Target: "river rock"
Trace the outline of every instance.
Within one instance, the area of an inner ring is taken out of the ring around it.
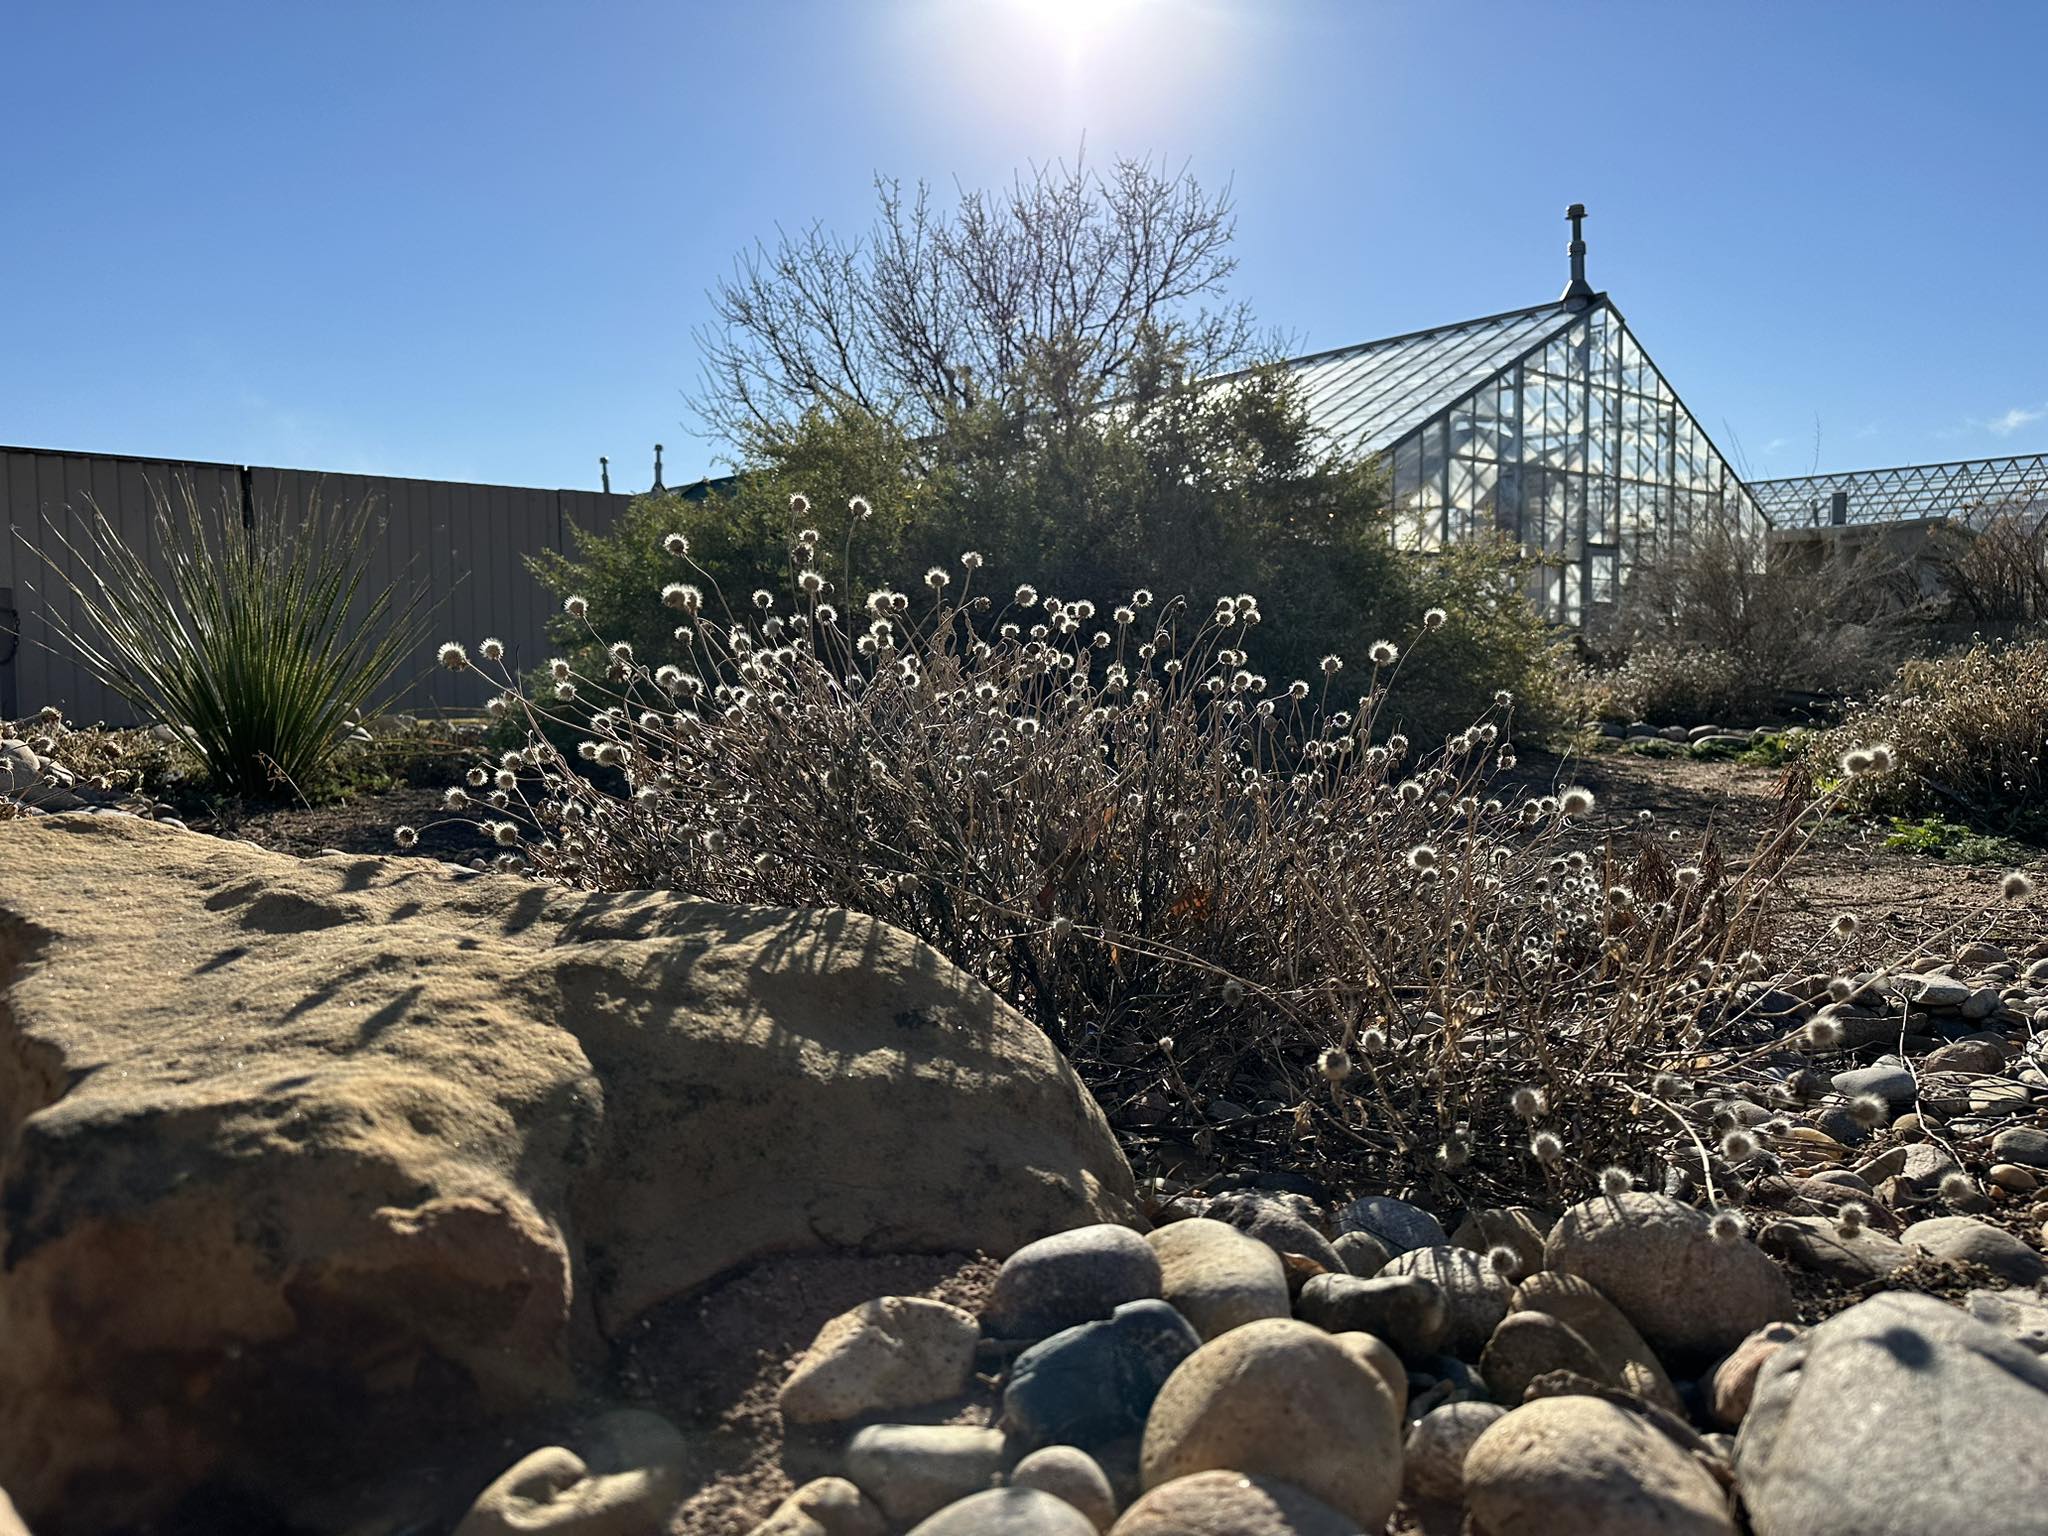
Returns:
[[[1837,1092],[1850,1097],[1872,1093],[1895,1109],[1912,1103],[1917,1093],[1917,1084],[1913,1073],[1903,1067],[1878,1065],[1841,1071],[1834,1074],[1830,1082]]]
[[[232,1461],[243,1489],[284,1523],[314,1481],[384,1475],[369,1438],[336,1435],[344,1415],[433,1444],[486,1409],[509,1420],[568,1392],[655,1308],[765,1255],[824,1250],[1007,1252],[1048,1230],[1135,1213],[1135,1187],[1103,1117],[1041,1030],[908,934],[857,914],[730,907],[670,892],[594,894],[405,857],[289,857],[133,818],[66,814],[0,825],[0,1189],[9,1247],[0,1276],[0,1476],[29,1520],[85,1534],[150,1524]],[[265,1426],[263,1456],[246,1455],[253,1423]]]
[[[1367,1232],[1356,1231],[1339,1234],[1331,1243],[1346,1272],[1361,1278],[1370,1278],[1379,1274],[1391,1257],[1387,1247],[1377,1238]]]
[[[1383,1340],[1369,1333],[1353,1331],[1331,1334],[1334,1340],[1377,1373],[1394,1399],[1397,1417],[1405,1419],[1408,1399],[1409,1383],[1408,1374],[1396,1352]]]
[[[827,1322],[779,1393],[778,1407],[788,1423],[823,1423],[940,1401],[963,1392],[971,1379],[980,1327],[974,1315],[937,1301],[887,1296],[866,1303]]]
[[[888,1524],[880,1509],[849,1479],[835,1476],[818,1478],[800,1486],[780,1503],[764,1522],[754,1528],[749,1536],[887,1536]]]
[[[1411,1499],[1459,1505],[1464,1499],[1463,1467],[1467,1454],[1482,1434],[1509,1411],[1496,1403],[1452,1402],[1433,1409],[1409,1426],[1404,1453],[1404,1494]]]
[[[1584,1395],[1541,1398],[1514,1409],[1480,1435],[1463,1461],[1465,1503],[1477,1525],[1490,1536],[1685,1536],[1736,1536],[1738,1530],[1719,1484],[1698,1462],[1643,1417],[1602,1399]]]
[[[1357,1198],[1339,1214],[1337,1224],[1340,1232],[1363,1231],[1378,1239],[1392,1255],[1415,1249],[1448,1245],[1450,1239],[1436,1218],[1425,1210],[1393,1197],[1376,1195]]]
[[[847,1445],[845,1473],[897,1526],[914,1523],[950,1504],[996,1485],[1005,1463],[1005,1441],[1001,1430],[976,1426],[891,1424],[870,1426],[859,1431]]]
[[[1411,1250],[1393,1257],[1381,1272],[1380,1279],[1407,1275],[1428,1278],[1442,1290],[1449,1308],[1449,1326],[1442,1348],[1462,1359],[1475,1360],[1506,1313],[1512,1288],[1506,1278],[1491,1267],[1485,1256],[1463,1246],[1445,1245]]]
[[[1003,1396],[1003,1418],[1014,1448],[1029,1450],[1060,1443],[1090,1449],[1141,1431],[1162,1384],[1203,1342],[1187,1321],[1163,1300],[1124,1303],[1106,1320],[1078,1325],[1039,1342],[1016,1358]]]
[[[1509,1279],[1519,1281],[1543,1268],[1544,1241],[1552,1221],[1532,1207],[1512,1206],[1480,1209],[1469,1212],[1453,1234],[1452,1242],[1482,1254],[1499,1247],[1509,1248],[1515,1255],[1516,1267]]]
[[[2048,1355],[2048,1300],[2037,1293],[2026,1294],[2013,1290],[1979,1290],[1970,1291],[1965,1301],[1965,1308],[1971,1316],[2000,1330],[2038,1355]]]
[[[1974,989],[1967,983],[1947,975],[1930,974],[1895,977],[1891,985],[1897,993],[1919,1006],[1930,1009],[1958,1009],[1969,998]]]
[[[1576,1276],[1542,1270],[1522,1282],[1511,1296],[1511,1311],[1539,1311],[1565,1323],[1594,1350],[1605,1368],[1601,1379],[1617,1384],[1647,1401],[1674,1412],[1684,1412],[1677,1390],[1651,1347],[1629,1320],[1591,1282]]]
[[[1764,1323],[1791,1317],[1796,1307],[1788,1283],[1773,1262],[1745,1238],[1719,1243],[1711,1235],[1706,1214],[1660,1194],[1630,1193],[1587,1201],[1565,1211],[1545,1242],[1548,1268],[1584,1277],[1618,1308],[1668,1364],[1703,1365],[1724,1354]]]
[[[2006,1230],[1969,1216],[1944,1216],[1917,1222],[1907,1227],[1901,1240],[1909,1248],[1918,1249],[1938,1259],[1976,1263],[2013,1284],[2026,1286],[2048,1277],[2048,1259]]]
[[[1747,1413],[1752,1400],[1756,1379],[1764,1364],[1783,1346],[1798,1339],[1804,1330],[1790,1323],[1771,1323],[1749,1336],[1729,1355],[1717,1364],[1705,1382],[1705,1394],[1713,1421],[1726,1429],[1735,1430]]]
[[[1147,1490],[1198,1472],[1218,1469],[1288,1481],[1341,1511],[1370,1532],[1382,1529],[1397,1500],[1401,1478],[1401,1429],[1393,1398],[1375,1371],[1318,1328],[1294,1320],[1262,1320],[1245,1325],[1205,1345],[1179,1367],[1161,1390],[1144,1431],[1141,1468]]]
[[[481,1494],[455,1529],[454,1536],[630,1536],[662,1526],[685,1491],[678,1463],[601,1474],[593,1472],[582,1459],[564,1447],[549,1447],[528,1455],[499,1477]]]
[[[1144,1236],[1117,1224],[1094,1224],[1043,1237],[1016,1250],[1002,1265],[981,1315],[988,1334],[997,1338],[1038,1339],[1085,1322],[1104,1319],[1125,1302],[1161,1297],[1163,1278],[1159,1257]]]
[[[1130,1506],[1112,1529],[1109,1536],[1358,1536],[1357,1523],[1310,1493],[1278,1479],[1214,1469],[1175,1479],[1151,1490]]]
[[[1004,1487],[982,1491],[941,1509],[914,1526],[907,1536],[1097,1536],[1097,1527],[1080,1511],[1058,1496],[1033,1488]]]
[[[1846,1235],[1834,1218],[1821,1216],[1775,1217],[1762,1226],[1756,1238],[1763,1251],[1803,1270],[1852,1286],[1882,1279],[1911,1260],[1911,1254],[1899,1240],[1866,1226]]]
[[[1211,1201],[1204,1214],[1234,1227],[1273,1249],[1285,1259],[1291,1256],[1307,1259],[1321,1270],[1343,1272],[1344,1266],[1328,1239],[1314,1224],[1301,1206],[1289,1200],[1245,1191],[1217,1197]]]
[[[2048,1171],[2048,1131],[2029,1126],[2004,1128],[1993,1137],[1990,1150],[1994,1160]]]
[[[1036,1450],[1023,1457],[1012,1470],[1008,1486],[1035,1488],[1065,1500],[1083,1514],[1098,1531],[1107,1531],[1117,1516],[1117,1500],[1107,1473],[1093,1457],[1073,1445],[1055,1445]]]
[[[1736,1445],[1737,1468],[1756,1536],[2035,1536],[2048,1509],[2048,1459],[2037,1452],[2048,1440],[2048,1363],[1981,1321],[1930,1297],[1887,1292],[1841,1312],[1778,1351],[1763,1367]]]
[[[1449,1301],[1436,1282],[1422,1275],[1379,1276],[1367,1280],[1347,1275],[1325,1274],[1308,1279],[1296,1301],[1297,1316],[1333,1333],[1364,1332],[1377,1336],[1393,1347],[1404,1359],[1412,1361],[1436,1353],[1449,1335],[1451,1320]]]
[[[1522,1403],[1529,1384],[1537,1377],[1555,1371],[1568,1371],[1607,1385],[1616,1385],[1592,1347],[1567,1325],[1549,1314],[1533,1310],[1509,1313],[1495,1329],[1480,1358],[1479,1369],[1495,1402],[1511,1406]]]
[[[1207,1340],[1257,1318],[1290,1316],[1290,1300],[1283,1263],[1268,1245],[1221,1221],[1196,1217],[1160,1227],[1145,1238],[1158,1256],[1162,1272],[1162,1296]]]

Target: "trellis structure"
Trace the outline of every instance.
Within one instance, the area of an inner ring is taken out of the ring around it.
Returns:
[[[2023,524],[2030,533],[2039,533],[2048,522],[2048,453],[2010,458],[1969,460],[1754,481],[1748,487],[1775,528],[1786,530],[1940,519],[1979,529],[2007,517]]]

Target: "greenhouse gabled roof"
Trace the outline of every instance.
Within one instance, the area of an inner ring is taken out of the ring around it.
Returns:
[[[1337,449],[1360,456],[1378,452],[1586,315],[1588,304],[1551,303],[1293,359],[1286,363],[1300,385],[1310,420],[1329,435]]]

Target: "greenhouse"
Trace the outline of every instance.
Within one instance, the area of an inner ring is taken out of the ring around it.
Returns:
[[[1685,541],[1693,529],[1727,522],[1760,538],[1769,525],[1754,498],[1635,338],[1617,307],[1584,280],[1583,207],[1573,206],[1572,279],[1561,299],[1551,303],[1292,360],[1313,420],[1347,453],[1379,455],[1390,471],[1396,540],[1423,553],[1454,541],[1498,534],[1512,539],[1537,563],[1530,594],[1553,622],[1581,625],[1599,605],[1614,603],[1634,565]]]
[[[2048,454],[1859,470],[1750,482],[1750,490],[1775,529],[1786,531],[1894,522],[1942,520],[1977,529],[2006,518],[2021,522],[2030,535],[2039,533],[2048,520]]]

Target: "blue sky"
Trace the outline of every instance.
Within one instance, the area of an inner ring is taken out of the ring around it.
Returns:
[[[716,461],[688,412],[705,288],[753,238],[815,219],[851,232],[868,221],[872,173],[991,185],[1030,160],[1150,153],[1236,188],[1240,296],[1310,350],[1542,301],[1563,286],[1566,203],[1590,204],[1591,270],[1721,446],[1755,476],[2048,448],[2048,101],[2048,4],[1398,3],[1394,0],[749,0],[743,3],[114,4],[5,0],[8,83],[0,111],[0,443],[543,485],[594,486],[601,452],[626,488],[645,484],[653,441],[666,442],[671,484]]]

